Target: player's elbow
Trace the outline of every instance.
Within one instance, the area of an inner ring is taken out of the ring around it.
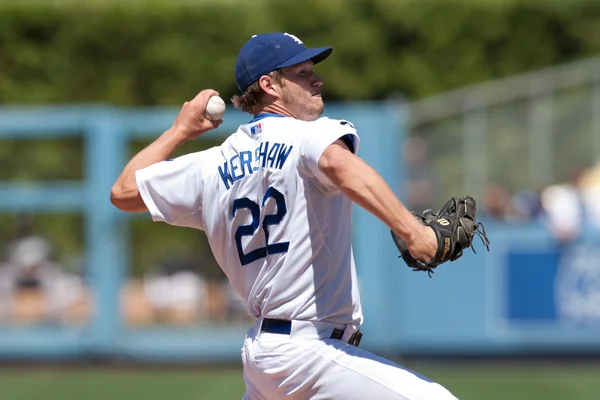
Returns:
[[[343,168],[343,164],[340,160],[331,158],[322,158],[319,162],[319,170],[329,177],[335,176],[339,175]]]
[[[122,211],[129,212],[143,212],[148,210],[140,195],[138,190],[126,190],[120,185],[117,182],[112,188],[110,194],[110,202],[117,208]]]
[[[125,202],[126,198],[122,189],[120,185],[116,183],[111,189],[110,194],[110,202],[117,208],[121,210],[125,211],[127,211],[122,208],[125,206]]]

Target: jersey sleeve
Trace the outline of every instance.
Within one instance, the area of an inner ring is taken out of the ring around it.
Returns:
[[[339,139],[344,139],[344,142],[351,144],[350,149],[356,154],[359,148],[360,140],[357,132],[354,126],[351,122],[344,120],[337,120],[324,117],[312,123],[311,131],[303,134],[303,141],[301,150],[301,164],[305,170],[321,184],[331,189],[334,185],[330,181],[320,170],[318,166],[319,160],[326,148]]]
[[[202,205],[204,185],[204,178],[203,173],[206,169],[208,155],[206,151],[184,155],[174,159],[156,163],[136,172],[136,180],[139,192],[152,217],[153,221],[162,221],[172,225],[182,226],[200,229],[204,229],[204,224],[202,218]]]

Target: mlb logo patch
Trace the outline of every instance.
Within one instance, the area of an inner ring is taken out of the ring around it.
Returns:
[[[250,128],[250,131],[252,135],[255,135],[262,132],[262,123],[258,123]]]

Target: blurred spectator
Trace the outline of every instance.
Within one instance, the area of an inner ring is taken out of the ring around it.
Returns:
[[[510,191],[502,184],[498,182],[491,182],[486,187],[484,191],[483,206],[481,212],[482,217],[503,221],[517,221],[526,219],[525,214],[517,208]]]
[[[200,265],[195,261],[190,261],[195,257],[174,257],[158,264],[145,273],[142,279],[133,278],[127,281],[121,290],[121,301],[122,313],[128,324],[136,325],[165,324],[190,325],[203,321],[215,323],[249,319],[245,308],[245,304],[233,290],[227,280],[219,279],[220,275],[211,270],[210,277],[204,271],[210,270],[211,260],[206,260]]]
[[[168,320],[169,322],[186,323],[194,322],[202,311],[203,303],[206,298],[206,284],[203,278],[197,273],[193,264],[187,261],[174,259],[164,262],[159,265],[152,271],[144,276],[144,293],[155,317],[160,321]]]
[[[547,225],[551,232],[560,242],[567,243],[571,242],[578,238],[581,232],[583,216],[583,209],[580,194],[576,185],[570,183],[552,185],[546,188],[542,192],[542,204],[545,211]]]
[[[517,211],[524,219],[529,220],[535,220],[539,218],[543,215],[544,210],[542,205],[541,194],[538,190],[530,189],[532,190],[525,190],[521,191],[514,195],[513,200],[513,204]]]
[[[25,320],[29,322],[64,323],[69,319],[69,312],[71,307],[84,296],[84,286],[82,278],[74,274],[67,273],[60,265],[51,260],[51,246],[45,238],[33,234],[20,239],[9,245],[6,262],[0,264],[0,320],[16,321]]]
[[[581,172],[577,177],[577,183],[581,196],[581,200],[585,213],[585,219],[589,221],[596,230],[600,229],[600,161],[590,168]]]

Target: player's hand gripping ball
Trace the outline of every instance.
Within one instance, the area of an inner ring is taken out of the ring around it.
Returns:
[[[451,198],[436,214],[431,210],[426,210],[422,214],[412,213],[422,224],[430,227],[435,231],[438,242],[438,249],[431,261],[425,262],[413,258],[405,241],[392,232],[392,236],[395,244],[399,250],[403,259],[409,267],[416,271],[427,271],[431,275],[437,266],[448,261],[453,261],[463,256],[463,249],[470,247],[475,252],[473,241],[475,234],[479,236],[487,250],[489,251],[489,241],[482,223],[476,222],[476,202],[472,197],[466,196],[462,198]]]
[[[206,107],[206,114],[207,118],[213,121],[216,121],[221,119],[225,113],[226,107],[225,103],[221,97],[217,96],[212,96],[209,100]]]

